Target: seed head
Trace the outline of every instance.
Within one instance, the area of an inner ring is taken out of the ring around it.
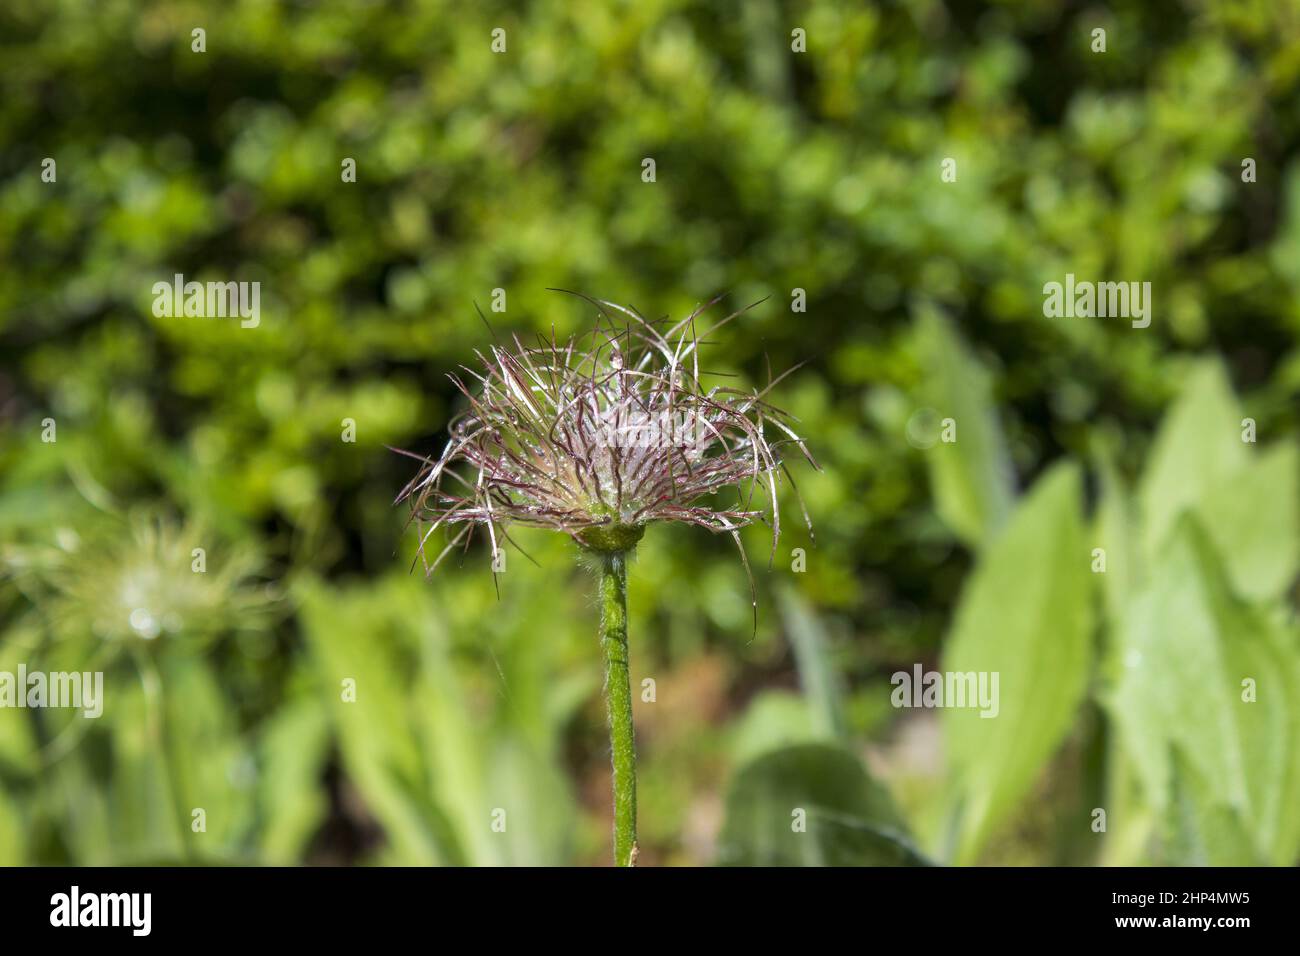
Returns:
[[[59,528],[54,545],[17,547],[0,552],[0,563],[48,618],[51,632],[63,641],[102,641],[122,649],[136,642],[182,642],[191,647],[203,646],[232,631],[264,631],[279,608],[279,594],[259,582],[261,563],[254,551],[234,545],[214,550],[211,568],[204,549],[200,574],[194,545],[215,540],[212,533],[193,523],[180,523],[151,508],[120,515],[113,513],[82,521],[83,529]]]
[[[794,445],[816,469],[817,465],[792,426],[793,418],[765,400],[782,375],[760,391],[702,384],[698,353],[710,334],[748,309],[724,317],[698,338],[695,320],[720,299],[709,301],[662,333],[634,309],[581,295],[600,310],[596,328],[562,343],[539,336],[537,346],[495,344],[479,355],[481,371],[461,366],[472,381],[448,376],[470,405],[451,422],[449,440],[437,460],[402,451],[423,465],[397,498],[410,504],[420,535],[419,555],[428,572],[479,526],[487,530],[494,553],[514,524],[564,531],[587,550],[629,551],[652,521],[688,523],[732,535],[746,564],[738,529],[761,519],[772,526],[774,555],[780,531],[777,491],[782,475],[792,482],[782,454]],[[430,564],[425,547],[434,531],[446,527],[450,541]]]

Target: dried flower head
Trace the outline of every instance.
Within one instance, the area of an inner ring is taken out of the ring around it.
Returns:
[[[731,534],[740,548],[739,529],[760,519],[771,524],[774,554],[780,532],[777,486],[783,474],[794,485],[782,458],[786,446],[795,445],[814,467],[818,466],[791,425],[792,418],[764,400],[782,376],[760,391],[702,385],[698,354],[708,335],[747,310],[743,309],[720,320],[702,336],[695,335],[695,320],[720,299],[710,301],[662,333],[635,310],[581,295],[601,311],[595,329],[562,343],[539,336],[537,347],[492,345],[479,372],[463,367],[474,383],[449,375],[470,406],[451,422],[449,441],[437,461],[402,451],[422,462],[422,468],[397,498],[412,505],[412,519],[420,529],[420,556],[429,571],[478,527],[486,528],[494,553],[514,523],[566,532],[586,549],[611,552],[631,549],[652,521],[684,522]],[[426,542],[442,526],[456,531],[432,564],[426,558]],[[720,501],[722,493],[735,493],[734,503]]]
[[[180,638],[192,646],[200,646],[228,632],[264,630],[279,602],[276,590],[257,581],[262,562],[249,548],[230,546],[214,554],[209,568],[206,550],[199,558],[194,545],[214,539],[196,523],[180,523],[148,508],[121,516],[111,513],[84,520],[82,530],[59,528],[53,545],[11,548],[0,554],[0,563],[48,619],[51,633],[60,641],[103,641],[123,648],[133,642]]]

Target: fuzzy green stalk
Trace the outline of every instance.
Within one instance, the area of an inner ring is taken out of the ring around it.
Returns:
[[[601,613],[600,638],[606,664],[605,692],[611,740],[613,773],[615,866],[633,866],[636,859],[636,804],[635,747],[628,646],[626,601],[627,551],[602,551],[597,556]]]

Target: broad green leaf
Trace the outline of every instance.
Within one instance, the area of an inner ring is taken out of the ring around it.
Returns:
[[[183,818],[189,857],[234,860],[241,856],[245,838],[255,825],[257,770],[255,758],[238,733],[232,710],[226,706],[214,674],[200,660],[179,656],[161,671],[162,693],[168,724],[165,735],[167,747],[158,751],[159,759],[169,761],[168,771]],[[205,831],[196,833],[192,829],[194,808],[203,809]]]
[[[1247,638],[1231,640],[1226,655],[1237,725],[1246,776],[1246,788],[1249,801],[1243,817],[1261,853],[1280,865],[1294,865],[1300,852],[1300,637],[1294,627],[1250,612],[1233,623]],[[1255,703],[1245,703],[1242,683],[1247,677],[1255,682]]]
[[[306,846],[328,812],[328,799],[322,791],[321,780],[328,754],[329,726],[322,707],[314,700],[288,701],[268,723],[260,740],[261,762],[265,769],[258,780],[259,800],[263,821],[259,831],[260,852],[264,863],[289,866],[302,859]]]
[[[557,759],[539,752],[515,734],[500,734],[492,741],[484,787],[486,816],[472,822],[479,828],[498,838],[497,845],[490,854],[482,854],[474,860],[475,865],[552,866],[567,858],[570,831],[568,807],[571,801],[567,781],[559,771]],[[508,811],[509,824],[505,833],[493,833],[483,823],[497,806]]]
[[[818,732],[829,739],[842,733],[843,725],[839,683],[828,653],[828,638],[814,611],[794,588],[781,588],[779,596],[782,620],[793,650],[801,684]]]
[[[955,861],[970,862],[993,830],[1015,809],[1071,727],[1089,677],[1092,625],[1090,557],[1080,522],[1080,474],[1074,465],[1060,465],[1044,475],[1022,502],[1005,530],[984,552],[964,590],[942,661],[945,672],[998,674],[997,716],[984,718],[979,707],[948,708],[943,712],[946,747],[953,778],[956,830]]]
[[[1252,836],[1257,851],[1278,863],[1293,861],[1300,841],[1300,663],[1295,635],[1274,618],[1236,599],[1209,537],[1192,518],[1183,518],[1151,571],[1150,581],[1131,602],[1118,633],[1118,670],[1106,700],[1150,803],[1162,813],[1175,805],[1171,782],[1179,769],[1200,812],[1230,810]],[[1256,700],[1247,701],[1246,681],[1252,682]],[[1175,768],[1173,754],[1183,763]]]
[[[1188,375],[1182,391],[1160,425],[1138,492],[1143,522],[1143,554],[1150,560],[1173,529],[1179,514],[1192,508],[1212,490],[1247,463],[1246,445],[1241,441],[1240,413],[1225,374],[1218,361],[1207,361],[1194,366]]]
[[[489,717],[474,700],[476,687],[454,666],[445,629],[433,614],[425,614],[418,625],[421,661],[416,698],[421,702],[414,722],[422,728],[423,748],[435,798],[461,840],[467,865],[552,865],[562,860],[571,827],[572,798],[558,766],[556,725],[547,718],[559,709],[549,693],[567,694],[564,681],[546,681],[545,642],[521,640],[495,659],[499,709]],[[487,825],[496,809],[506,810],[508,823],[504,833],[493,832]]]
[[[815,742],[828,743],[832,741],[813,714],[806,698],[790,691],[766,690],[756,695],[734,727],[730,752],[737,765],[747,763],[766,753],[796,745]]]
[[[1172,805],[1165,815],[1164,844],[1158,852],[1157,862],[1181,866],[1256,866],[1265,864],[1266,860],[1259,855],[1237,810],[1216,802],[1205,783],[1188,769],[1183,759],[1176,750],[1171,761],[1173,772],[1171,783]]]
[[[539,630],[528,612],[540,613],[540,620],[570,605],[567,589],[554,589],[552,574],[531,566],[513,569],[515,587],[505,591],[497,613],[485,613],[446,588],[439,588],[439,605],[418,618],[417,636],[420,652],[417,723],[424,728],[424,752],[436,798],[460,834],[470,865],[553,865],[568,859],[577,815],[569,778],[565,770],[563,731],[577,702],[600,701],[601,668],[597,646],[586,638],[594,624],[590,619],[577,624],[584,637],[577,656],[566,662],[558,656],[564,643],[557,638],[572,625],[566,620]],[[494,832],[484,824],[498,808],[508,813],[506,832]],[[418,593],[427,594],[427,587],[417,582]]]
[[[446,820],[430,802],[416,735],[412,735],[407,710],[407,688],[412,662],[403,658],[391,637],[402,608],[394,588],[342,591],[317,582],[303,581],[300,585],[304,631],[319,670],[328,710],[335,725],[348,774],[364,795],[368,805],[383,824],[400,856],[406,864],[463,863],[463,854]],[[354,681],[355,701],[343,700],[343,681]]]
[[[337,728],[346,769],[391,840],[382,857],[387,862],[437,862],[456,865],[552,865],[564,859],[572,828],[572,797],[561,767],[559,726],[553,718],[570,707],[571,687],[553,674],[552,642],[535,640],[535,633],[515,626],[504,636],[509,643],[494,650],[503,622],[524,619],[506,612],[491,618],[453,603],[439,607],[423,580],[398,575],[371,586],[340,591],[311,583],[301,589],[306,630],[323,679],[324,696]],[[465,625],[458,615],[472,622],[474,658],[462,661],[453,651],[450,632]],[[356,680],[356,702],[340,701],[341,680]],[[505,832],[491,829],[494,812],[506,811]]]
[[[1226,568],[1236,593],[1244,598],[1263,601],[1281,596],[1295,580],[1300,563],[1300,465],[1294,443],[1284,442],[1268,448],[1206,490],[1194,509],[1226,564]]]
[[[124,676],[117,684],[112,706],[111,790],[107,803],[114,862],[118,864],[175,863],[181,860],[184,852],[183,835],[188,833],[189,821],[181,816],[181,804],[177,797],[176,778],[166,758],[166,729],[163,724],[163,700],[155,672],[148,672],[141,682],[132,682]]]
[[[838,745],[804,744],[770,752],[740,769],[729,790],[718,861],[725,865],[823,866],[922,865],[926,862],[913,846],[886,791],[869,777],[858,758]]]
[[[921,392],[941,418],[952,418],[956,424],[956,442],[937,441],[925,453],[938,513],[960,538],[973,548],[981,546],[998,531],[1012,510],[1014,499],[1013,472],[993,402],[989,374],[968,351],[950,321],[934,307],[923,307],[918,316],[916,332],[922,368],[927,378]]]
[[[1279,596],[1293,582],[1300,567],[1300,468],[1294,443],[1287,441],[1256,454],[1241,439],[1241,418],[1223,370],[1216,361],[1196,365],[1180,395],[1162,423],[1138,492],[1143,519],[1142,552],[1148,562],[1155,558],[1182,513],[1198,514],[1225,562],[1234,590],[1243,597],[1262,600]]]
[[[1206,591],[1211,582],[1189,531],[1171,541],[1151,570],[1150,584],[1133,599],[1116,634],[1119,678],[1110,704],[1135,764],[1157,806],[1170,806],[1169,782],[1173,774],[1168,746],[1175,742],[1188,751],[1187,758],[1192,769],[1218,786],[1215,796],[1229,804],[1244,805],[1243,767],[1232,726],[1233,692],[1226,680],[1220,603]]]

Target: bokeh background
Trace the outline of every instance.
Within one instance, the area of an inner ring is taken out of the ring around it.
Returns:
[[[632,678],[655,680],[655,701],[637,700],[641,863],[1295,863],[1300,842],[1300,639],[1295,628],[1300,390],[1300,6],[1293,0],[986,4],[643,0],[504,3],[5,0],[0,22],[0,670],[103,670],[106,712],[96,721],[55,710],[0,709],[0,863],[606,864],[610,854],[609,764],[592,585],[560,537],[520,533],[537,566],[512,553],[497,596],[482,543],[424,580],[395,497],[414,465],[385,446],[435,453],[458,398],[446,377],[489,340],[475,302],[499,332],[589,329],[595,310],[547,287],[572,288],[674,318],[721,291],[731,307],[767,299],[716,336],[706,363],[751,385],[803,361],[774,397],[797,416],[823,471],[793,466],[817,533],[811,542],[790,496],[772,569],[767,528],[746,532],[761,612],[754,634],[744,573],[730,540],[697,529],[652,527],[630,572]],[[1001,672],[1000,716],[892,707],[890,674],[915,667]],[[1153,283],[1154,322],[1043,317],[1042,285],[1065,276]],[[261,323],[153,316],[151,286],[180,272],[188,279],[261,282]]]

